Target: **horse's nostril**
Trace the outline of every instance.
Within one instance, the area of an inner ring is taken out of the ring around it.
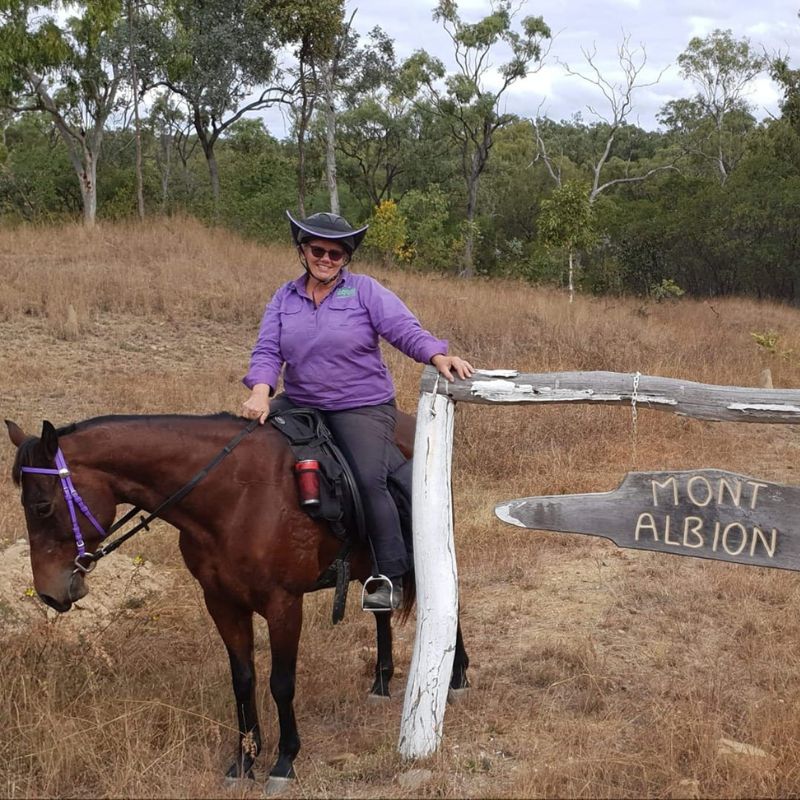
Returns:
[[[72,603],[68,601],[65,603],[60,602],[51,597],[51,596],[39,593],[40,599],[48,606],[61,613],[68,611],[71,607]]]

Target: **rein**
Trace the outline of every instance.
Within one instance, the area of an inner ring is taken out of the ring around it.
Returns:
[[[122,535],[89,554],[86,550],[77,517],[76,507],[101,535],[104,539],[124,526],[143,509],[136,507],[130,510],[106,531],[99,524],[74,486],[68,466],[60,448],[56,452],[55,461],[56,469],[24,466],[20,467],[20,473],[51,475],[58,476],[69,512],[78,554],[74,560],[75,568],[73,574],[78,572],[89,573],[96,565],[97,561],[115,550],[123,543],[142,529],[148,529],[149,523],[159,516],[163,511],[176,504],[192,491],[243,439],[258,426],[258,418],[251,422],[230,441],[222,449],[214,458],[187,483],[164,501],[146,517],[141,517],[138,523]]]

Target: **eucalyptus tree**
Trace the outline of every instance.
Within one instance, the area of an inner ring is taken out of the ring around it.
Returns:
[[[778,57],[771,63],[771,74],[783,91],[783,99],[781,105],[783,116],[800,132],[800,68],[791,68],[788,59],[784,57]]]
[[[198,139],[191,135],[193,127],[191,121],[187,117],[185,110],[167,90],[162,89],[151,98],[149,113],[145,122],[146,128],[150,133],[155,146],[152,156],[158,171],[161,191],[160,207],[161,213],[170,213],[173,203],[173,170],[174,154],[179,157],[184,185],[184,195],[189,196],[192,192],[189,161],[198,143]]]
[[[340,75],[338,87],[339,109],[337,116],[336,151],[345,158],[340,159],[341,173],[355,195],[366,202],[368,214],[385,199],[392,199],[396,179],[411,167],[415,133],[414,110],[410,101],[396,91],[398,70],[393,40],[379,27],[374,27],[364,43],[356,33],[351,34],[340,63]]]
[[[352,22],[352,15],[348,23],[343,20],[344,7],[343,0],[316,0],[314,4],[300,2],[276,4],[281,40],[293,43],[296,63],[289,71],[295,78],[295,90],[290,102],[290,110],[294,123],[293,127],[297,148],[298,210],[305,217],[306,179],[306,144],[309,127],[320,98],[324,99],[327,125],[331,141],[335,141],[335,108],[330,108],[332,86],[329,73],[336,68]],[[339,213],[335,174],[335,158],[331,165],[329,157],[327,168],[331,198],[331,211]],[[333,122],[329,118],[332,112],[334,116]]]
[[[488,161],[496,132],[511,123],[516,117],[502,110],[506,93],[512,85],[540,68],[546,53],[545,46],[552,34],[542,17],[527,16],[520,20],[519,30],[515,29],[515,18],[520,7],[509,0],[493,0],[490,13],[474,24],[461,20],[455,0],[440,0],[433,13],[434,20],[440,22],[451,40],[456,69],[448,73],[442,61],[422,50],[415,52],[405,63],[403,69],[407,92],[425,99],[447,123],[450,135],[460,149],[462,173],[466,192],[466,216],[464,274],[470,277],[474,272],[475,223],[480,179]],[[498,55],[510,51],[510,58],[498,66],[493,64]]]
[[[138,42],[137,38],[138,16],[138,4],[133,0],[126,0],[125,14],[128,31],[128,61],[130,69],[130,85],[132,93],[132,100],[134,120],[135,158],[137,209],[140,220],[144,220],[145,213],[142,142],[141,129],[138,66]]]
[[[757,54],[746,38],[735,40],[731,31],[717,29],[704,38],[694,37],[678,59],[681,75],[695,85],[697,92],[692,98],[683,98],[667,103],[658,117],[679,139],[690,154],[712,164],[721,185],[725,184],[731,172],[744,154],[744,139],[756,124],[745,96],[753,80],[766,69],[768,62],[765,56]]]
[[[17,113],[38,112],[47,115],[63,141],[79,183],[85,225],[94,226],[97,209],[97,170],[105,128],[109,119],[124,103],[120,90],[127,77],[126,36],[121,0],[86,0],[81,5],[67,5],[70,16],[56,15],[60,3],[55,1],[3,0],[0,4],[0,104]]]
[[[568,280],[569,302],[573,302],[574,292],[575,254],[591,246],[596,241],[595,220],[592,205],[587,187],[579,181],[570,180],[563,183],[554,190],[551,197],[541,201],[540,212],[538,223],[540,237],[547,246],[560,248],[566,251],[568,262]]]
[[[783,92],[783,100],[781,104],[781,108],[783,115],[800,134],[800,68],[796,67],[792,68],[787,56],[782,54],[777,54],[770,61],[770,75],[778,84]],[[797,17],[800,18],[800,12]]]
[[[281,23],[285,18],[285,6],[302,5],[301,0],[277,2],[245,0],[159,0],[148,19],[140,19],[139,40],[147,45],[151,60],[140,68],[147,87],[164,86],[185,103],[207,163],[215,208],[220,198],[220,179],[215,147],[221,135],[245,114],[291,101],[292,87],[283,83],[284,76],[278,62],[279,51],[284,43],[281,38]]]

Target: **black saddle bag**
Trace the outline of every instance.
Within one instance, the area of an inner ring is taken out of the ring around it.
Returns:
[[[301,506],[314,519],[328,523],[334,535],[343,540],[348,537],[348,530],[352,530],[364,541],[366,534],[362,504],[354,478],[345,458],[334,442],[331,434],[318,412],[311,408],[298,407],[276,412],[268,416],[269,422],[286,437],[297,462],[312,461],[318,463],[319,504]]]

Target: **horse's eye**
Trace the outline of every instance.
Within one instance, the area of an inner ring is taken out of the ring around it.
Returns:
[[[36,502],[31,505],[31,511],[33,515],[40,519],[46,518],[52,515],[53,511],[53,502]]]

